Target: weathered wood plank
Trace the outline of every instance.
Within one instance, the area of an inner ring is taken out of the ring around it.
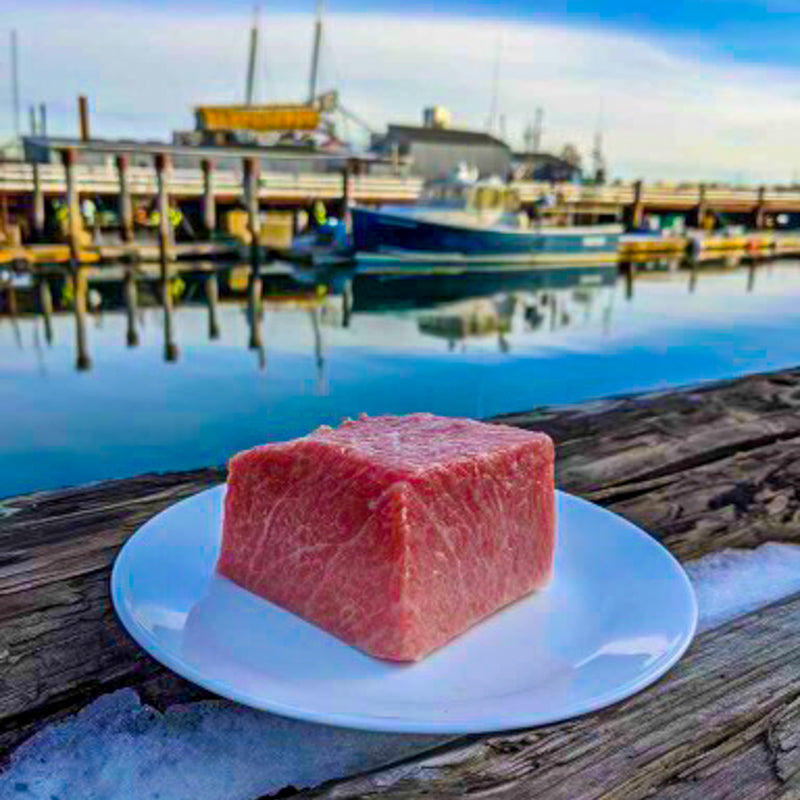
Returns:
[[[644,526],[684,559],[727,546],[749,546],[765,540],[800,541],[800,512],[797,445],[800,434],[800,371],[796,370],[685,391],[612,400],[571,408],[508,416],[502,421],[549,430],[558,443],[558,474],[561,487],[604,504]],[[169,673],[142,653],[118,626],[108,598],[108,579],[112,561],[124,540],[150,516],[177,500],[224,479],[220,469],[178,474],[156,475],[7,500],[0,510],[0,758],[35,730],[118,686],[137,685],[151,703],[163,705],[201,695],[199,691]],[[755,776],[757,764],[781,763],[790,783],[796,780],[794,716],[787,716],[785,724],[766,738],[762,731],[754,740],[762,750],[743,744],[730,755],[716,757],[688,773],[696,783],[722,763],[733,777],[746,768]],[[618,710],[590,717],[593,736],[612,722]],[[658,716],[669,709],[647,693],[647,714]],[[495,736],[494,748],[519,748],[518,740]],[[800,691],[800,680],[783,665],[786,686]],[[702,750],[706,754],[727,745],[728,736]],[[694,750],[677,760],[685,770]],[[692,657],[705,657],[706,638]],[[570,759],[579,757],[573,742]],[[584,731],[582,747],[592,737]],[[491,791],[503,792],[501,781]],[[473,791],[488,793],[488,786]]]
[[[671,800],[709,800],[713,798],[773,798],[797,785],[800,758],[800,596],[700,636],[688,655],[667,677],[648,690],[602,712],[546,728],[486,738],[370,775],[340,782],[302,795],[327,800],[350,800],[354,798],[483,797],[515,799],[525,797],[559,800],[633,800],[654,796]]]

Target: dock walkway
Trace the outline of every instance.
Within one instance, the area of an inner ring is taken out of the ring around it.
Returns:
[[[795,596],[698,636],[686,657],[658,684],[605,711],[541,729],[458,739],[443,749],[379,771],[329,784],[296,796],[345,800],[351,798],[460,798],[466,796],[582,800],[656,797],[668,800],[795,798],[800,784],[800,596]],[[800,368],[681,390],[508,415],[501,422],[547,430],[557,442],[557,474],[561,488],[607,507],[645,528],[683,562],[731,547],[752,548],[766,541],[800,542]],[[119,627],[108,594],[110,567],[122,544],[138,526],[170,504],[225,479],[223,468],[209,468],[187,473],[152,475],[8,499],[0,515],[0,750],[7,756],[34,732],[81,709],[103,693],[132,686],[148,704],[160,708],[208,697],[203,691],[177,677],[145,655]]]

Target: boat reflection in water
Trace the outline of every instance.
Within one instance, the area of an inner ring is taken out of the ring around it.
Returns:
[[[368,346],[375,336],[380,345],[407,345],[411,329],[420,340],[440,340],[449,352],[465,351],[469,341],[486,344],[494,340],[500,352],[509,353],[513,340],[578,327],[594,319],[599,308],[602,332],[610,331],[617,282],[622,281],[622,296],[633,301],[637,281],[675,279],[674,271],[655,264],[521,270],[471,266],[468,271],[437,267],[404,268],[395,272],[360,267],[328,270],[299,267],[283,263],[226,265],[207,261],[190,264],[124,265],[55,270],[0,285],[0,307],[13,321],[34,312],[43,320],[43,340],[50,346],[56,337],[54,320],[72,315],[76,370],[92,370],[91,319],[100,325],[104,315],[124,315],[126,348],[140,347],[145,316],[161,309],[162,360],[173,365],[181,359],[180,333],[181,317],[206,309],[206,338],[211,342],[230,340],[223,310],[238,308],[247,326],[247,348],[255,353],[257,368],[266,370],[265,315],[304,311],[314,354],[316,392],[325,393],[325,329],[351,329]],[[688,292],[695,293],[701,273],[731,271],[694,266],[685,278]],[[746,291],[754,291],[757,268],[749,265]],[[358,331],[359,323],[368,324],[369,330]],[[279,349],[285,342],[273,342]]]
[[[51,345],[56,337],[54,321],[71,315],[74,322],[75,369],[86,372],[94,367],[91,353],[92,319],[98,327],[107,314],[124,316],[124,344],[129,349],[140,347],[145,314],[161,309],[162,359],[173,365],[181,360],[180,317],[206,307],[206,333],[208,341],[226,340],[221,308],[239,307],[248,329],[247,348],[255,352],[257,366],[266,369],[265,314],[305,311],[311,332],[319,391],[324,391],[325,329],[355,327],[361,317],[379,314],[390,337],[393,320],[406,319],[409,313],[414,315],[417,335],[442,339],[452,351],[469,339],[496,337],[501,352],[511,348],[506,335],[513,330],[534,333],[543,326],[553,330],[570,325],[575,304],[590,304],[604,290],[615,286],[617,268],[603,267],[504,272],[490,269],[460,274],[451,271],[375,272],[360,269],[325,271],[299,268],[280,263],[254,267],[248,264],[224,265],[209,263],[189,264],[125,265],[54,270],[5,286],[4,311],[14,318],[36,313],[43,322],[45,343]]]

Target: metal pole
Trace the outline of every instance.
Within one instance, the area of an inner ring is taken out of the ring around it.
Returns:
[[[29,108],[29,118],[30,132],[32,136],[36,136],[37,132],[37,122],[35,106],[32,103]]]
[[[19,80],[18,49],[18,45],[17,30],[12,30],[10,34],[11,64],[12,104],[14,123],[14,132],[18,137],[21,131],[20,124],[20,103]]]
[[[47,137],[47,114],[46,107],[45,103],[40,103],[39,108],[39,115],[40,119],[39,126],[39,132],[42,137]]]
[[[250,35],[247,77],[246,86],[245,103],[249,106],[253,105],[254,96],[255,74],[257,57],[258,41],[258,6],[256,6],[254,12],[254,20],[251,28]]]
[[[311,67],[309,82],[309,94],[308,103],[312,104],[315,100],[317,92],[319,57],[321,47],[322,35],[323,0],[318,0],[316,10],[316,19],[315,23]]]

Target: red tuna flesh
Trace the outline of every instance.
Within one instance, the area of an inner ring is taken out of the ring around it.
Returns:
[[[398,661],[417,661],[502,607],[545,585],[551,576],[555,539],[553,443],[545,434],[460,419],[415,414],[346,420],[338,429],[323,427],[302,439],[260,446],[236,455],[230,463],[218,572],[241,586],[289,610],[370,655]]]

